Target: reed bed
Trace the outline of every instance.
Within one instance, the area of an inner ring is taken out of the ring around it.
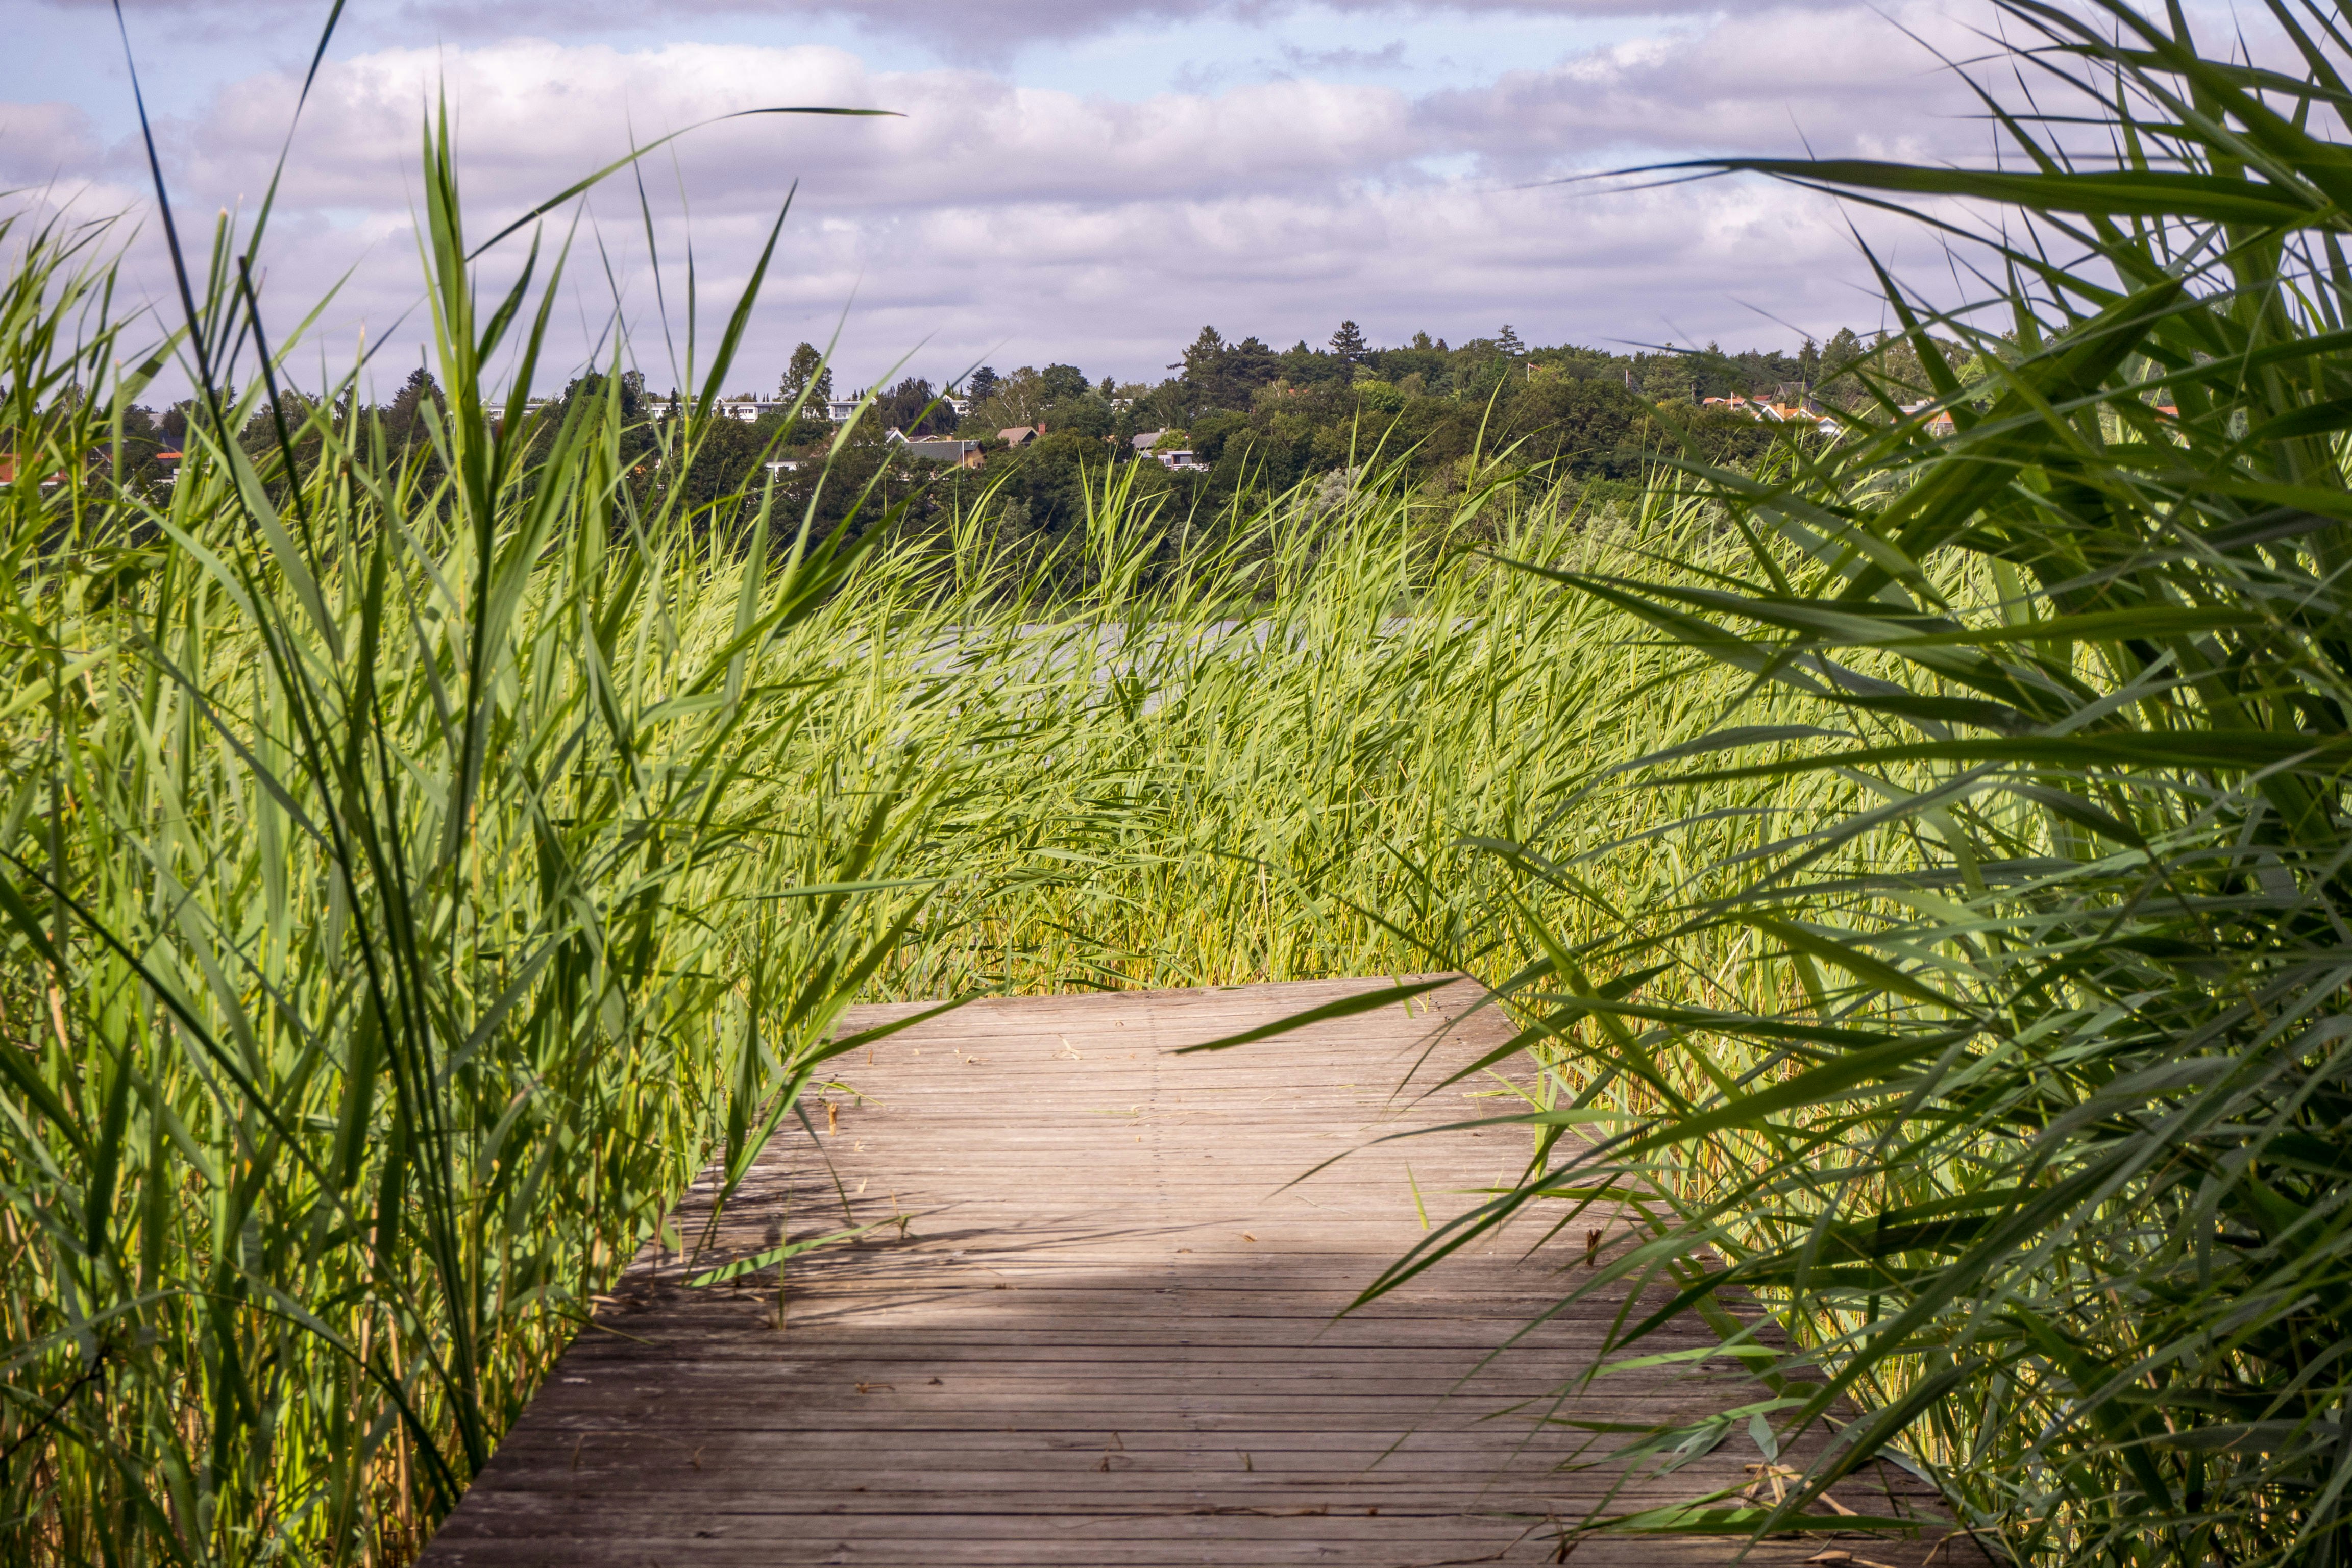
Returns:
[[[838,792],[813,801],[761,763],[808,707],[812,674],[780,662],[778,639],[842,577],[836,552],[775,553],[757,520],[719,569],[688,528],[628,510],[609,402],[557,431],[544,460],[484,403],[478,368],[507,322],[477,321],[461,268],[436,298],[453,405],[427,458],[320,405],[277,398],[281,452],[257,460],[233,436],[257,405],[207,404],[169,492],[142,497],[108,468],[113,426],[140,382],[105,314],[108,263],[53,230],[24,237],[5,291],[7,421],[20,465],[5,502],[16,593],[8,611],[5,1052],[5,1541],[13,1559],[126,1562],[404,1557],[464,1488],[557,1348],[709,1150],[738,1151],[838,1006],[889,951],[892,900],[807,894],[783,919],[774,893],[870,878],[897,852],[896,826],[858,804],[869,759],[844,757]],[[680,614],[724,579],[734,591],[718,616]],[[457,250],[454,205],[436,211]]]
[[[10,566],[0,971],[0,1300],[9,1355],[0,1409],[0,1554],[23,1562],[401,1563],[454,1502],[619,1268],[651,1240],[689,1176],[714,1163],[731,1178],[822,1070],[850,999],[1277,979],[1526,960],[1502,909],[1535,900],[1551,924],[1589,935],[1640,912],[1754,832],[1744,815],[1621,855],[1572,897],[1486,846],[1532,836],[1581,781],[1669,735],[1703,735],[1725,696],[1617,609],[1566,595],[1510,561],[1603,570],[1664,539],[1717,551],[1721,532],[1687,505],[1601,518],[1507,463],[1441,507],[1375,475],[1340,498],[1311,488],[1224,520],[1215,549],[1148,573],[1196,531],[1113,485],[1058,562],[1004,558],[976,513],[918,536],[877,505],[823,540],[761,492],[688,505],[631,470],[617,377],[551,420],[526,415],[527,379],[491,391],[485,365],[537,361],[553,278],[478,303],[446,144],[428,137],[428,288],[446,402],[406,446],[354,405],[354,379],[298,394],[279,381],[286,347],[232,399],[225,356],[257,323],[226,233],[177,348],[126,347],[102,233],[11,228],[1,375],[16,476],[1,495]],[[144,490],[120,468],[120,420],[169,351],[205,378],[175,482]],[[1596,808],[1619,837],[1673,822],[1696,804],[1667,789]],[[1845,786],[1810,779],[1742,793],[1828,807]],[[689,464],[707,406],[664,429],[663,463]]]
[[[1715,795],[1813,778],[1857,786],[1845,809],[1796,816],[1679,900],[1679,923],[1580,943],[1563,930],[1506,986],[1585,1084],[1639,1083],[1647,1098],[1576,1111],[1595,1141],[1559,1136],[1524,1181],[1398,1272],[1524,1214],[1570,1225],[1578,1205],[1623,1197],[1651,1205],[1652,1222],[1573,1293],[1645,1277],[1676,1288],[1659,1314],[1623,1325],[1622,1356],[1673,1311],[1707,1311],[1768,1387],[1752,1406],[1633,1437],[1619,1456],[1661,1463],[1721,1441],[1753,1442],[1769,1466],[1791,1430],[1858,1402],[1826,1454],[1777,1485],[1581,1525],[1580,1530],[1761,1531],[1785,1528],[1839,1476],[1877,1455],[1925,1468],[1988,1544],[2022,1563],[2329,1564],[2351,1562],[2346,1091],[2347,646],[2347,37],[2335,9],[2269,7],[2270,62],[2200,47],[2182,12],[2004,0],[2017,103],[1986,91],[2007,166],[1990,171],[1826,161],[1713,164],[1887,204],[1932,195],[1979,203],[1999,221],[1942,228],[1982,297],[1939,310],[1887,280],[1911,384],[1886,353],[1862,373],[1878,405],[1833,447],[1764,475],[1686,470],[1747,543],[1745,563],[1694,552],[1636,570],[1559,573],[1562,587],[1631,614],[1717,673],[1796,701],[1768,720],[1792,754],[1759,759],[1758,714],[1742,713],[1702,745],[1664,743],[1622,777]],[[1648,976],[1689,963],[1694,943],[1779,974],[1776,995],[1671,999]],[[1574,813],[1516,853],[1577,876],[1592,847]],[[1732,1313],[1743,1298],[1766,1302],[1793,1342],[1768,1346]]]
[[[848,1001],[1466,968],[1492,982],[1537,1060],[1527,1179],[1442,1227],[1375,1292],[1499,1225],[1575,1229],[1584,1205],[1631,1200],[1649,1220],[1563,1292],[1663,1279],[1760,1374],[1769,1397],[1696,1426],[1598,1438],[1622,1463],[1745,1441],[1770,1466],[1799,1424],[1839,1424],[1830,1453],[1769,1497],[1723,1495],[1571,1531],[1770,1532],[1873,1454],[1927,1470],[1988,1543],[2024,1563],[2343,1563],[2348,1555],[2343,1290],[2344,437],[2343,39],[2329,13],[2297,29],[2303,76],[2211,61],[2184,27],[2116,6],[2105,33],[2029,0],[2010,0],[2033,68],[2081,88],[2119,151],[2081,165],[2011,116],[2025,174],[1812,163],[1746,168],[1850,192],[1957,195],[2024,208],[2029,239],[1993,239],[1995,326],[1891,292],[1922,387],[1865,364],[1882,405],[1832,447],[1794,443],[1758,472],[1672,469],[1633,515],[1595,510],[1501,454],[1466,491],[1433,499],[1389,472],[1251,501],[1203,529],[1108,481],[1054,560],[1000,552],[980,505],[921,532],[872,495],[825,535],[761,491],[689,502],[637,469],[615,375],[551,420],[526,412],[560,260],[478,302],[445,134],[427,135],[425,279],[446,402],[404,446],[354,405],[354,377],[294,395],[226,229],[177,334],[152,346],[115,318],[104,232],[13,226],[0,312],[0,416],[17,460],[0,503],[9,567],[0,891],[0,1554],[11,1562],[403,1563],[463,1489],[561,1348],[698,1169],[734,1174],[823,1071]],[[122,413],[173,354],[205,388],[173,486],[142,490],[119,462]],[[757,271],[685,416],[656,430],[662,473],[686,472],[757,289]]]

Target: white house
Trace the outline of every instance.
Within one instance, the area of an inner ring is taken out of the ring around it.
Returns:
[[[748,423],[756,422],[764,413],[789,410],[790,401],[770,397],[719,398],[712,405],[712,416]],[[684,411],[687,405],[684,400],[674,405],[667,400],[650,401],[649,412],[656,421]]]

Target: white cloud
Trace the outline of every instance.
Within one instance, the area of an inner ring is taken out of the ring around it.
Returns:
[[[699,131],[645,163],[672,318],[681,311],[688,237],[706,317],[740,284],[788,188],[801,191],[735,384],[765,384],[801,337],[823,342],[845,306],[844,376],[859,382],[912,352],[914,370],[940,379],[983,358],[1000,365],[1071,359],[1095,374],[1155,375],[1205,321],[1276,341],[1320,340],[1345,316],[1388,342],[1422,329],[1456,339],[1510,321],[1530,341],[1789,342],[1795,331],[1877,321],[1851,240],[1831,204],[1778,187],[1724,181],[1624,194],[1527,182],[1649,153],[1796,149],[1792,115],[1823,153],[1930,152],[1974,131],[1934,113],[1958,100],[1890,22],[1869,11],[1781,9],[1707,22],[1663,21],[1644,37],[1459,92],[1291,79],[1127,100],[1038,89],[971,68],[879,73],[846,50],[679,44],[641,50],[521,38],[465,48],[379,50],[329,65],[312,94],[265,255],[268,296],[282,330],[336,277],[352,276],[324,320],[340,345],[360,323],[404,368],[423,323],[414,235],[419,122],[438,92],[451,104],[473,232],[478,237],[642,140],[728,110],[783,103],[890,107],[902,120],[759,117]],[[226,89],[203,111],[159,128],[184,224],[264,189],[297,84],[268,74]],[[650,377],[669,381],[634,185],[624,176],[597,193],[572,258],[563,353],[584,352],[614,309],[600,238]],[[16,171],[45,163],[125,192],[144,170],[134,143],[100,147],[85,120],[57,106],[14,105],[0,142]],[[152,224],[135,254],[136,275],[157,300],[170,293]],[[494,281],[522,248],[511,240],[485,269]],[[1925,6],[1901,14],[1922,27],[1938,25]]]
[[[86,167],[94,163],[100,151],[89,116],[75,107],[60,103],[0,102],[0,179],[11,185],[43,181],[70,166]]]
[[[858,119],[761,115],[703,130],[679,147],[697,204],[765,203],[798,177],[834,211],[951,199],[1088,202],[1274,188],[1328,180],[1415,153],[1408,100],[1392,89],[1286,82],[1241,87],[1213,99],[1171,93],[1132,104],[1025,88],[975,71],[872,74],[851,54],[827,47],[769,49],[685,43],[641,52],[521,40],[460,52],[405,50],[375,53],[331,69],[312,100],[289,191],[329,205],[364,200],[413,164],[419,119],[446,89],[476,195],[523,200],[561,188],[563,173],[589,170],[657,135],[733,111],[793,105],[888,110],[904,118]],[[242,83],[192,134],[185,174],[202,184],[223,181],[275,153],[292,83]]]
[[[1542,68],[1509,72],[1485,89],[1435,93],[1423,106],[1427,123],[1452,129],[1501,162],[1527,163],[1612,145],[1643,144],[1678,155],[1802,155],[1937,158],[1980,153],[1990,144],[1981,127],[1969,121],[1978,103],[1965,85],[1928,50],[1932,45],[1953,56],[1973,53],[1976,41],[1943,6],[1915,2],[1880,15],[1857,7],[1823,11],[1785,5],[1664,29]]]
[[[1131,26],[1216,22],[1273,23],[1310,8],[1372,21],[1403,13],[1444,17],[1589,18],[1709,11],[1714,0],[896,0],[886,5],[865,0],[507,0],[494,7],[467,0],[399,0],[346,18],[346,26],[368,26],[383,33],[482,41],[522,30],[582,32],[732,16],[850,25],[868,32],[937,40],[940,56],[998,62],[1022,45],[1100,35]],[[258,29],[322,24],[327,7],[316,0],[132,0],[131,9],[138,21]],[[47,0],[63,10],[104,10],[114,0]]]

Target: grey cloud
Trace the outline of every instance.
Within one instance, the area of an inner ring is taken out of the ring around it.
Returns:
[[[1022,44],[1096,36],[1125,26],[1213,19],[1267,22],[1299,10],[1303,0],[898,0],[887,5],[860,0],[511,0],[488,6],[472,0],[401,0],[348,16],[345,32],[364,28],[376,40],[416,36],[420,31],[454,39],[487,39],[540,28],[578,34],[639,27],[675,18],[738,16],[845,21],[874,33],[936,42],[940,58],[999,61]],[[1317,0],[1322,7],[1345,14],[1487,16],[1599,17],[1710,12],[1718,0]],[[132,0],[133,22],[273,32],[290,24],[323,22],[328,7],[313,0]],[[42,0],[65,8],[102,9],[112,0]]]
[[[1979,105],[1964,82],[1928,51],[1929,42],[1966,50],[1965,9],[1914,3],[1882,16],[1855,6],[1837,16],[1780,7],[1736,15],[1709,26],[1601,49],[1549,68],[1514,72],[1482,89],[1433,93],[1417,109],[1426,133],[1486,152],[1506,165],[1524,167],[1552,157],[1631,144],[1678,152],[1790,154],[1807,146],[1824,155],[1951,157],[1981,152],[1990,139],[1970,116]],[[1916,42],[1895,30],[1897,24],[1920,36]]]
[[[1645,153],[1796,151],[1801,135],[1822,153],[1953,155],[1982,145],[1964,88],[1885,19],[1858,6],[1830,16],[1783,7],[1662,32],[1475,89],[1410,97],[1398,87],[1284,79],[1123,101],[1024,87],[969,68],[881,74],[844,50],[678,44],[643,52],[520,39],[461,51],[384,50],[331,67],[315,93],[289,188],[295,200],[328,206],[377,206],[405,175],[419,117],[435,90],[451,94],[478,195],[526,205],[560,186],[559,173],[599,165],[640,141],[721,112],[782,101],[890,108],[905,117],[883,121],[763,118],[702,130],[677,146],[698,204],[767,203],[795,179],[830,211],[866,211],[913,204],[1037,202],[1066,205],[1315,191],[1349,181],[1412,187],[1428,181],[1425,160],[1473,158],[1483,179],[1510,183]],[[242,83],[174,141],[180,175],[205,188],[229,187],[280,144],[293,81]],[[1954,31],[1943,13],[1916,4],[1898,18],[1923,31]]]
[[[1283,62],[1289,69],[1309,75],[1328,71],[1395,70],[1405,67],[1405,44],[1398,38],[1377,49],[1343,47],[1316,50],[1286,46],[1282,52]]]
[[[851,55],[827,48],[763,50],[684,44],[641,54],[524,41],[459,53],[387,51],[331,69],[314,92],[287,188],[292,200],[327,206],[379,205],[408,169],[420,117],[438,82],[446,82],[476,194],[525,204],[561,187],[560,172],[593,167],[656,135],[718,113],[780,101],[892,108],[905,119],[848,120],[761,117],[704,129],[676,145],[698,205],[767,202],[796,179],[832,210],[864,210],[909,203],[1046,201],[1064,205],[1215,195],[1319,185],[1419,155],[1409,100],[1393,89],[1294,81],[1242,86],[1215,98],[1172,94],[1132,103],[1023,88],[975,71],[871,74]],[[180,174],[205,189],[235,184],[280,144],[293,83],[242,83],[181,139]]]
[[[521,40],[469,49],[382,51],[332,65],[320,81],[266,257],[273,312],[287,320],[349,270],[325,330],[344,353],[363,323],[390,363],[414,363],[418,292],[412,221],[416,127],[436,79],[448,84],[475,232],[486,233],[627,144],[724,109],[775,100],[887,104],[909,111],[903,121],[741,121],[697,133],[647,169],[662,255],[674,268],[690,235],[706,303],[739,281],[793,179],[803,184],[748,351],[743,384],[762,384],[796,340],[824,341],[846,305],[845,380],[870,379],[903,353],[937,380],[984,357],[1000,365],[1075,357],[1095,374],[1152,374],[1206,321],[1273,339],[1321,338],[1345,315],[1390,342],[1423,328],[1455,338],[1510,321],[1532,338],[1656,342],[1680,331],[1732,342],[1786,340],[1768,313],[1815,331],[1876,320],[1850,238],[1830,203],[1739,182],[1604,195],[1576,189],[1516,189],[1503,173],[1566,163],[1622,143],[1628,121],[1653,132],[1678,100],[1690,124],[1717,123],[1775,149],[1760,91],[1733,68],[1741,57],[1765,63],[1781,94],[1836,100],[1870,74],[1866,53],[1771,36],[1807,26],[1785,10],[1679,32],[1465,92],[1412,97],[1392,88],[1287,80],[1127,103],[1020,87],[974,69],[877,74],[845,51],[676,46],[637,52]],[[258,191],[283,135],[295,83],[270,76],[237,85],[189,121],[164,127],[183,211]],[[639,356],[659,384],[667,377],[633,187],[617,184],[593,202],[575,256],[562,355],[586,352],[615,307],[591,245],[608,248]],[[65,113],[17,105],[12,116],[100,168],[110,156]],[[1913,122],[1890,89],[1840,122],[1842,137]],[[1876,31],[1878,65],[1912,56],[1888,23],[1855,8],[1828,25]],[[155,300],[170,293],[151,229],[132,254],[137,278]],[[1472,177],[1432,174],[1430,159],[1476,159]],[[520,251],[510,245],[488,265],[488,287]]]
[[[86,179],[100,173],[106,154],[89,115],[75,106],[55,102],[0,102],[0,187],[43,185],[54,179]]]

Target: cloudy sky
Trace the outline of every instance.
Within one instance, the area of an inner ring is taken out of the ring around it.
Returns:
[[[298,132],[264,259],[270,310],[287,329],[341,279],[309,363],[346,363],[363,329],[382,396],[416,363],[421,291],[415,233],[420,119],[438,93],[452,109],[470,223],[484,236],[632,145],[725,111],[793,103],[888,108],[899,120],[748,119],[696,132],[644,163],[660,263],[656,276],[634,183],[612,182],[584,205],[561,315],[569,357],[604,342],[617,313],[649,382],[666,387],[682,353],[688,244],[709,342],[793,182],[799,192],[733,386],[770,387],[794,342],[840,335],[841,380],[859,385],[898,366],[942,381],[972,366],[1074,362],[1094,375],[1157,379],[1204,322],[1285,345],[1356,319],[1375,343],[1491,333],[1507,321],[1528,341],[1779,346],[1881,318],[1843,211],[1826,200],[1748,181],[1617,191],[1561,180],[1648,161],[1741,153],[1980,158],[1990,144],[1964,89],[1935,57],[1977,52],[1983,0],[1768,0],[1721,10],[1702,0],[520,0],[496,6],[434,0],[352,0]],[[178,215],[202,239],[221,207],[249,211],[279,150],[326,7],[316,0],[124,0],[124,13]],[[17,0],[0,70],[0,182],[28,200],[129,216],[132,287],[161,302],[170,293],[114,12],[98,0]],[[1885,231],[1898,264],[1941,269],[1925,237]]]

